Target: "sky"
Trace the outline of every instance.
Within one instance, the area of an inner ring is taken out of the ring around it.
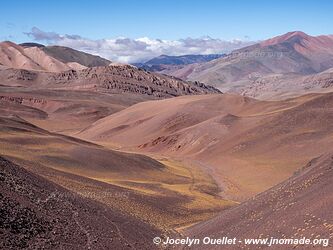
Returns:
[[[99,0],[90,1],[84,0],[79,1],[61,0],[48,1],[40,0],[2,1],[0,20],[0,40],[10,40],[17,43],[33,41],[45,44],[59,44],[103,56],[115,61],[126,62],[142,61],[161,54],[179,55],[184,54],[192,54],[227,53],[234,49],[291,31],[299,30],[311,35],[333,34],[333,1],[327,0],[238,0],[132,0],[105,1]]]

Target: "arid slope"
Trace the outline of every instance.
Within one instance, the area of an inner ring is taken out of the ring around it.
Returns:
[[[142,155],[119,152],[94,144],[71,137],[49,132],[34,125],[17,116],[0,117],[0,138],[1,154],[7,158],[12,160],[29,170],[74,192],[104,204],[125,215],[134,216],[138,219],[164,231],[168,231],[210,218],[220,211],[235,203],[219,198],[216,184],[210,177],[199,169],[187,167],[178,162],[162,158],[157,160]]]
[[[333,110],[333,93],[326,94],[314,94],[284,101],[258,101],[254,99],[230,94],[182,97],[159,101],[151,101],[138,104],[96,122],[81,132],[79,137],[106,144],[110,143],[126,150],[140,151],[196,160],[198,164],[218,182],[223,196],[234,199],[242,200],[263,191],[288,177],[303,164],[322,153],[333,146],[332,134]]]
[[[50,130],[68,134],[75,130],[84,128],[99,119],[139,102],[149,100],[169,98],[174,96],[187,95],[193,95],[213,93],[219,93],[219,91],[211,87],[198,83],[191,83],[170,77],[157,74],[149,73],[131,66],[125,65],[116,66],[98,67],[79,70],[70,70],[59,73],[44,72],[21,69],[5,68],[0,68],[0,101],[2,101],[1,110],[8,114],[18,114],[22,117],[28,119],[35,124]],[[37,47],[27,49],[37,49]]]
[[[23,43],[19,45],[25,48],[37,47],[44,51],[45,53],[54,58],[64,63],[77,63],[80,65],[87,67],[106,66],[110,65],[111,61],[108,60],[95,55],[93,55],[80,51],[68,47],[60,46],[45,46],[41,44],[35,43]]]
[[[326,239],[330,240],[330,244],[324,248],[321,243],[314,247],[312,244],[308,245],[274,245],[270,247],[262,245],[261,248],[275,249],[289,249],[289,247],[295,249],[328,249],[332,248],[333,231],[333,211],[331,206],[333,202],[333,153],[328,153],[312,160],[302,169],[287,180],[265,192],[258,195],[252,199],[222,213],[218,216],[208,221],[200,223],[186,230],[187,234],[192,237],[202,238],[208,235],[212,238],[219,238],[221,235],[232,238],[236,237],[242,240],[250,238],[268,238],[273,237],[277,239],[289,238],[300,239],[304,237],[308,239]],[[208,246],[202,245],[197,249],[211,249]],[[243,246],[242,247],[254,249],[255,246]]]
[[[69,65],[62,62],[45,53],[41,48],[37,47],[22,47],[14,43],[10,42],[0,42],[0,64],[12,68],[17,68],[31,70],[36,70],[54,72],[66,71],[72,68]]]
[[[0,249],[104,249],[123,249],[128,248],[145,249],[154,247],[151,238],[163,232],[129,215],[125,215],[116,210],[70,191],[17,165],[0,156],[0,209],[1,213],[0,222]],[[110,196],[120,195],[119,191],[110,187],[107,191]]]

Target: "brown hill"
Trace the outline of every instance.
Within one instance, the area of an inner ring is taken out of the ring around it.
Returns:
[[[187,225],[210,218],[222,210],[234,204],[234,202],[223,199],[218,196],[216,184],[211,178],[199,169],[194,168],[190,169],[177,161],[170,161],[164,158],[153,159],[147,156],[116,151],[72,137],[50,132],[40,128],[17,116],[13,115],[6,117],[0,117],[0,143],[2,156],[14,161],[28,170],[87,198],[101,203],[126,216],[134,216],[136,220],[167,233],[173,234],[175,228]],[[152,241],[151,235],[145,235],[143,241]],[[59,125],[61,121],[53,121]]]
[[[7,249],[84,249],[123,249],[128,248],[145,249],[154,247],[151,239],[156,235],[160,235],[161,231],[133,217],[121,213],[105,205],[83,197],[29,171],[0,156],[0,208],[1,213],[0,222],[0,249]],[[109,188],[108,193],[116,195],[119,191]],[[130,223],[130,228],[126,225]]]
[[[110,65],[111,61],[108,60],[103,58],[80,51],[68,47],[52,45],[54,46],[45,46],[41,44],[29,42],[28,43],[24,43],[20,44],[19,45],[25,48],[29,48],[34,47],[41,48],[45,53],[54,58],[62,62],[67,64],[70,63],[77,63],[80,65],[88,67],[105,66],[106,66]]]
[[[48,79],[51,85],[56,86],[54,85],[74,88],[92,88],[103,89],[104,92],[119,93],[127,92],[154,96],[159,97],[171,97],[183,95],[203,94],[220,92],[216,89],[198,82],[186,82],[179,79],[163,75],[148,72],[129,65],[111,65],[106,67],[98,67],[90,68],[79,71],[69,71],[57,74],[50,75]]]
[[[200,223],[186,230],[186,233],[191,237],[202,238],[206,236],[213,238],[219,238],[222,236],[243,240],[243,244],[239,243],[229,249],[242,248],[257,249],[258,245],[244,246],[244,239],[253,238],[269,238],[281,239],[285,238],[290,239],[300,239],[304,237],[311,240],[318,239],[326,240],[315,246],[313,244],[305,245],[274,245],[270,247],[264,245],[260,245],[261,248],[277,249],[309,249],[307,248],[323,249],[332,248],[333,230],[333,211],[330,206],[333,202],[332,188],[333,190],[333,154],[326,154],[309,162],[304,168],[287,180],[265,192],[258,195],[252,199],[222,213],[218,216],[208,221]],[[211,246],[200,245],[199,249],[211,249]],[[222,249],[228,249],[226,246]]]
[[[25,48],[24,51],[25,55],[26,55],[34,61],[41,66],[41,69],[52,72],[58,72],[65,71],[71,69],[69,65],[65,64],[54,58],[47,55],[44,51],[39,48],[35,47],[30,47],[32,48]]]
[[[205,172],[210,174],[220,186],[221,194],[225,197],[238,200],[243,200],[280,182],[288,177],[301,165],[333,146],[332,135],[333,131],[330,125],[333,121],[332,113],[333,99],[333,93],[310,95],[284,101],[267,102],[230,94],[181,97],[159,101],[151,101],[138,104],[95,122],[78,135],[83,138],[107,144],[111,142],[125,150],[142,151],[195,160]]]
[[[129,65],[111,65],[104,67],[96,67],[79,70],[69,70],[58,73],[31,71],[20,69],[6,69],[0,70],[0,78],[2,81],[2,85],[13,86],[18,86],[51,89],[57,89],[86,90],[95,91],[112,94],[117,93],[131,93],[141,95],[147,95],[153,98],[164,98],[184,95],[220,93],[220,91],[210,86],[197,82],[188,82],[172,77],[155,73],[146,72]]]
[[[11,42],[2,42],[0,45],[0,63],[5,66],[12,68],[17,68],[31,70],[38,70],[43,71],[58,72],[68,70],[72,68],[70,66],[52,57],[47,54],[39,47],[25,47],[25,48]]]
[[[2,115],[17,115],[32,122],[37,125],[47,129],[53,131],[69,134],[75,131],[80,130],[95,121],[106,116],[121,110],[134,104],[140,102],[153,99],[153,97],[146,95],[141,95],[129,93],[116,94],[96,92],[98,91],[67,89],[61,90],[49,89],[38,84],[38,75],[33,72],[22,70],[8,70],[8,77],[18,78],[26,80],[11,81],[11,86],[0,86],[0,111]],[[18,82],[21,82],[20,86],[14,87]]]
[[[57,73],[8,68],[4,67],[0,69],[0,100],[2,105],[0,107],[2,114],[15,114],[27,119],[31,122],[48,130],[69,134],[82,129],[99,119],[142,101],[167,98],[180,95],[189,95],[207,93],[219,93],[219,91],[211,87],[198,83],[186,82],[175,78],[143,71],[131,66],[125,65],[110,65],[112,66],[91,68],[80,70],[71,70]]]
[[[60,46],[45,46],[44,48],[43,46],[43,51],[54,58],[64,63],[68,63],[75,62],[81,65],[88,67],[105,66],[107,66],[112,62],[108,60],[98,56],[93,55],[80,51],[75,50],[71,48]]]
[[[26,55],[25,56],[24,50],[23,48],[11,42],[1,42],[0,45],[0,62],[2,65],[14,68],[20,68],[36,70],[41,70],[42,68],[38,63],[34,61]]]
[[[2,42],[0,45],[0,64],[9,67],[9,69],[4,68],[0,69],[0,78],[3,82],[2,85],[7,85],[15,84],[15,86],[21,84],[25,86],[38,85],[42,84],[44,88],[69,89],[87,89],[98,90],[110,93],[132,93],[149,95],[157,97],[169,97],[192,94],[220,93],[217,89],[203,84],[199,82],[186,82],[176,78],[164,75],[147,72],[130,65],[115,65],[86,68],[84,65],[92,66],[97,65],[109,65],[109,61],[102,60],[101,58],[93,56],[63,47],[51,46],[53,47],[33,46],[36,44],[31,44],[20,46],[10,42]],[[60,72],[58,73],[49,73],[51,72]],[[16,70],[10,68],[16,68]],[[81,62],[85,65],[80,64]]]

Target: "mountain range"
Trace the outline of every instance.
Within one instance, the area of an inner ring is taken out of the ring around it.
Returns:
[[[200,81],[214,86],[225,92],[232,92],[258,98],[284,98],[306,93],[312,90],[313,92],[324,91],[328,88],[332,88],[332,77],[331,73],[333,65],[332,57],[333,53],[333,35],[325,35],[314,37],[299,31],[295,31],[263,41],[247,47],[236,50],[224,57],[204,63],[196,64],[192,64],[167,72],[169,74],[183,79]],[[317,78],[316,84],[309,84],[309,79]]]
[[[108,66],[111,62],[105,59],[69,48],[58,46],[46,46],[34,43],[26,43],[19,45],[8,41],[0,43],[0,64],[13,68],[54,72],[59,72],[74,69],[83,69],[87,67],[98,66]]]
[[[112,62],[106,59],[80,51],[67,47],[54,45],[52,46],[45,46],[41,44],[33,43],[23,43],[19,45],[25,48],[27,48],[35,47],[39,48],[45,52],[48,55],[64,63],[77,63],[86,67],[107,66],[111,64]]]
[[[69,48],[56,46],[46,46],[32,43],[17,45],[11,42],[4,42],[0,44],[0,63],[5,67],[0,72],[0,77],[3,85],[20,84],[31,86],[36,86],[41,84],[47,88],[97,90],[102,92],[117,93],[121,92],[136,93],[148,95],[155,97],[167,97],[190,94],[215,93],[220,92],[213,87],[207,86],[199,82],[188,82],[172,77],[164,75],[147,72],[130,65],[114,64],[105,59],[74,50]]]
[[[132,64],[140,68],[142,68],[148,71],[150,71],[164,73],[181,68],[185,65],[197,63],[201,63],[206,62],[225,56],[224,54],[210,54],[206,55],[189,55],[175,56],[161,55],[157,57],[151,59],[143,63],[138,63]]]

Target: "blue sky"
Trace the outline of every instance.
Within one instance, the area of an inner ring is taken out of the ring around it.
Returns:
[[[207,35],[216,38],[231,39],[248,37],[253,40],[263,39],[293,30],[300,30],[313,35],[333,33],[333,1],[325,0],[293,0],[289,1],[279,0],[232,0],[228,1],[210,0],[153,0],[83,1],[58,0],[50,1],[37,0],[22,1],[12,0],[2,2],[2,9],[0,17],[1,25],[1,37],[11,35],[20,42],[27,39],[23,33],[35,26],[43,30],[69,34],[75,34],[94,39],[122,36],[133,38],[145,36],[164,39],[176,39],[188,37],[198,37]]]
[[[133,39],[145,37],[156,39],[177,40],[190,37],[195,38],[206,36],[223,40],[229,40],[238,39],[248,41],[257,41],[295,30],[301,30],[311,35],[328,34],[333,34],[333,1],[327,0],[247,0],[232,0],[228,1],[216,0],[151,0],[85,1],[56,0],[52,1],[35,0],[23,1],[12,0],[2,2],[2,8],[0,18],[0,40],[11,40],[18,43],[33,40],[34,36],[25,34],[35,27],[42,31],[60,34],[78,35],[94,41],[104,39],[123,37]],[[53,41],[46,41],[47,44]]]

